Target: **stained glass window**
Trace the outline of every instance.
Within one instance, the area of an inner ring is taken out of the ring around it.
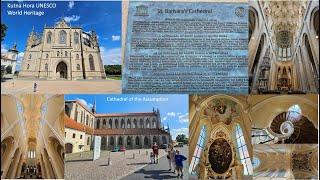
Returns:
[[[257,168],[260,164],[260,159],[256,157],[253,157],[253,163],[252,161],[253,167],[253,169]]]
[[[189,173],[193,174],[197,174],[195,167],[199,164],[200,160],[201,153],[204,147],[206,138],[206,127],[204,124],[201,129],[197,144],[192,158],[191,163],[189,167]]]
[[[300,120],[301,114],[301,109],[299,105],[298,104],[294,104],[296,105],[291,106],[288,110],[287,120],[293,121]]]
[[[251,162],[251,161],[248,150],[243,134],[242,130],[239,124],[236,124],[236,138],[238,154],[239,154],[240,160],[244,167],[244,175],[252,175],[253,173],[253,168]]]

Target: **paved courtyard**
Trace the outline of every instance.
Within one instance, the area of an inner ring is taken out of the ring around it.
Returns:
[[[1,82],[1,94],[5,94],[28,93],[34,93],[34,83],[37,83],[37,89],[36,93],[59,94],[71,94],[92,93],[96,94],[101,93],[121,93],[121,80],[80,80],[76,81],[60,80],[41,80],[19,79],[14,79],[12,80],[8,80],[4,82]]]
[[[169,169],[168,160],[166,156],[163,156],[160,160],[158,164],[150,164],[142,168],[137,170],[133,173],[132,173],[128,175],[121,179],[123,180],[133,180],[152,179],[178,179],[177,174],[174,173],[167,170]],[[183,179],[189,179],[188,172],[188,167],[189,167],[188,163],[188,159],[183,162],[184,167],[183,170]],[[184,146],[183,148],[176,148],[179,149],[180,153],[188,158],[188,146]]]
[[[142,149],[140,150],[127,150],[125,153],[121,152],[111,152],[111,165],[108,164],[109,151],[101,151],[101,157],[97,160],[93,161],[88,159],[92,159],[92,152],[88,152],[80,154],[81,153],[69,154],[67,155],[65,165],[65,179],[81,179],[85,180],[90,179],[109,179],[107,180],[116,179],[120,179],[128,175],[133,173],[139,169],[143,168],[145,166],[150,164],[150,160],[149,153],[153,150],[149,149]],[[159,152],[160,157],[165,157],[166,153],[162,148]]]

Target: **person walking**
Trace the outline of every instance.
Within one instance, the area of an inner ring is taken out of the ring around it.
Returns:
[[[159,148],[156,142],[154,142],[154,146],[153,144],[152,148],[154,156],[154,163],[158,163],[158,160]]]
[[[183,175],[183,161],[187,159],[185,156],[179,154],[181,153],[177,150],[176,149],[175,162],[176,168],[178,175],[177,177],[179,178],[180,176],[182,179]]]
[[[169,171],[173,170],[174,174],[175,172],[175,150],[173,149],[173,145],[171,144],[168,145],[168,151],[167,149],[168,154],[167,157],[169,165]]]

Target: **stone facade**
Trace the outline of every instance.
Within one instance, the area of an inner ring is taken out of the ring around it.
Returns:
[[[77,101],[66,101],[65,105],[66,119],[66,127],[65,131],[66,141],[66,152],[71,153],[91,150],[93,136],[101,136],[101,150],[111,150],[115,147],[126,147],[126,149],[150,148],[155,141],[159,145],[171,143],[171,137],[168,129],[161,128],[161,119],[159,110],[153,109],[153,112],[137,113],[101,114],[97,114],[94,108],[90,109],[84,105],[80,101],[76,100]]]
[[[250,93],[256,94],[275,93],[314,93],[319,92],[319,3],[316,1],[249,1],[249,59],[248,63],[249,67],[249,79]]]
[[[16,64],[18,56],[18,50],[16,48],[16,43],[13,47],[8,50],[9,51],[2,54],[1,55],[1,68],[6,74],[6,69],[9,65],[10,66],[12,67],[11,74],[14,74],[16,68]]]
[[[97,35],[94,31],[89,32],[85,32],[79,27],[70,27],[63,19],[53,27],[44,27],[44,30],[42,34],[35,33],[33,29],[29,35],[23,61],[21,67],[20,77],[25,77],[46,79],[50,79],[54,80],[61,79],[75,80],[82,79],[105,79],[106,75],[105,74],[100,52]]]

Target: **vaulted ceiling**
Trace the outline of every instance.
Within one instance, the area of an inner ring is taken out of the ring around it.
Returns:
[[[284,42],[295,43],[294,39],[297,35],[298,31],[302,26],[302,22],[305,11],[306,11],[307,1],[288,1],[275,0],[271,1],[261,1],[264,11],[265,15],[268,20],[268,24],[270,24],[271,32],[274,43],[279,43]]]
[[[40,95],[34,95],[31,94],[27,95],[23,95],[19,98],[23,108],[22,116],[25,121],[26,130],[28,142],[31,146],[31,144],[35,145],[37,137],[39,130],[40,121],[41,117],[41,106],[43,102],[45,97]]]
[[[258,158],[260,162],[260,166],[254,171],[257,172],[269,171],[270,169],[279,170],[283,169],[287,171],[293,173],[290,175],[296,179],[301,179],[301,177],[308,177],[317,179],[318,167],[318,156],[317,158],[318,150],[318,145],[305,145],[307,144],[299,145],[291,145],[277,144],[269,145],[263,144],[265,145],[254,145],[254,157]],[[284,177],[290,178],[289,173]]]

